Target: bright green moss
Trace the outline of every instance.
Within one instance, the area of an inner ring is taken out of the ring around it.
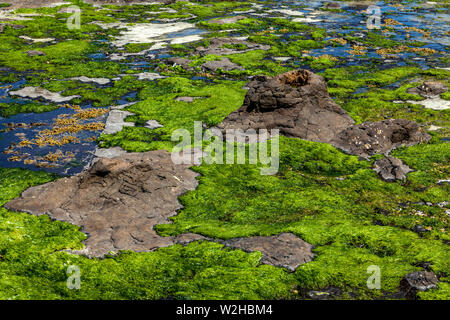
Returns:
[[[149,120],[156,120],[165,127],[152,130],[141,127],[127,128],[115,135],[104,135],[99,138],[100,144],[103,148],[118,145],[129,151],[146,151],[156,149],[170,149],[178,143],[171,141],[172,132],[177,129],[186,129],[193,133],[193,121],[201,121],[209,127],[213,126],[221,122],[227,115],[241,106],[246,92],[242,89],[244,82],[220,81],[206,84],[201,81],[193,81],[179,77],[172,77],[151,83],[139,93],[138,97],[142,101],[127,108],[128,111],[135,113],[138,117],[129,117],[139,124],[143,124]],[[191,103],[174,100],[183,96],[199,97]]]

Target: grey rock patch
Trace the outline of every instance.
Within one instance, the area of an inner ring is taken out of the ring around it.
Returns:
[[[119,147],[114,147],[110,148],[97,148],[95,151],[94,156],[98,158],[107,158],[111,159],[112,158],[120,157],[127,153],[126,151]]]
[[[9,94],[14,96],[18,96],[24,98],[29,98],[33,99],[40,98],[56,103],[68,102],[81,96],[77,95],[67,96],[62,96],[58,93],[55,93],[39,87],[26,87],[16,91],[10,91]]]
[[[198,99],[202,99],[205,97],[197,97],[185,96],[182,96],[178,97],[174,100],[182,102],[191,103]]]
[[[388,157],[375,161],[373,168],[374,170],[384,181],[391,182],[398,180],[402,180],[406,179],[406,174],[413,171],[411,168],[406,165],[399,159],[389,156]]]
[[[54,38],[33,38],[26,36],[19,36],[19,38],[24,39],[22,40],[30,41],[34,43],[44,43],[51,42],[55,40]]]
[[[145,125],[144,127],[147,128],[151,129],[155,129],[163,127],[163,125],[161,125],[158,121],[154,120],[148,120]]]
[[[46,53],[42,52],[43,51],[33,50],[30,50],[28,51],[25,52],[31,57],[36,56],[46,56]]]
[[[175,66],[180,66],[184,69],[190,71],[194,70],[193,69],[190,65],[193,61],[188,59],[182,58],[173,57],[166,60],[166,62],[168,65]]]
[[[213,24],[221,24],[219,25],[235,23],[240,20],[244,19],[247,17],[240,15],[236,16],[235,16],[223,18],[210,20],[209,19],[208,23]]]
[[[227,58],[223,58],[219,61],[209,61],[203,64],[202,65],[203,68],[208,71],[212,71],[214,72],[218,70],[218,69],[222,69],[224,71],[241,70],[245,70],[242,67],[232,62]]]
[[[165,76],[161,76],[160,74],[147,72],[142,72],[144,73],[132,74],[136,76],[137,76],[138,80],[147,80],[151,81],[157,79],[163,79],[167,77]]]
[[[105,127],[103,131],[103,134],[113,134],[119,132],[124,128],[122,127],[131,127],[135,125],[134,123],[130,122],[125,122],[124,119],[129,116],[134,114],[132,113],[127,111],[119,110],[115,109],[117,110],[111,110],[106,121]]]
[[[104,78],[90,78],[85,76],[81,76],[79,77],[75,77],[68,79],[78,81],[85,83],[95,83],[101,85],[105,85],[110,83],[111,81],[110,79]]]
[[[314,256],[312,252],[313,246],[305,241],[290,233],[282,233],[276,236],[265,237],[261,236],[257,236],[246,238],[237,238],[224,241],[222,242],[227,246],[233,248],[241,249],[248,252],[259,251],[263,252],[263,258],[261,259],[261,263],[285,268],[292,272],[296,270],[298,266],[313,260]]]

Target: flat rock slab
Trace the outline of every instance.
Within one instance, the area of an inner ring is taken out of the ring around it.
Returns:
[[[79,97],[79,95],[65,96],[60,95],[59,93],[55,93],[39,87],[26,87],[16,91],[10,91],[9,94],[14,96],[18,96],[23,98],[27,98],[34,99],[41,98],[52,102],[57,103],[67,102]]]
[[[384,181],[391,182],[398,180],[402,180],[406,179],[406,174],[413,171],[411,168],[406,165],[399,159],[389,156],[388,157],[375,161],[373,168]]]
[[[178,201],[178,196],[190,190],[195,189],[198,183],[195,178],[198,174],[189,169],[190,165],[173,165],[169,151],[159,150],[142,153],[126,153],[119,157],[110,159],[100,158],[87,170],[75,176],[27,189],[20,197],[7,203],[5,207],[11,210],[28,212],[35,215],[48,214],[51,218],[80,226],[88,236],[85,252],[90,256],[102,256],[111,251],[126,250],[133,250],[137,252],[148,251],[178,243],[204,238],[197,235],[193,237],[160,237],[153,229],[154,225],[170,223],[169,217],[175,215],[177,210],[182,207]]]
[[[241,249],[248,252],[259,251],[263,252],[263,258],[261,259],[261,263],[285,268],[292,272],[296,270],[298,266],[313,260],[314,256],[312,252],[313,246],[305,241],[290,233],[282,233],[276,236],[272,236],[268,237],[258,236],[246,238],[237,238],[228,240],[223,242],[226,246]]]
[[[125,111],[118,109],[114,109],[109,112],[108,117],[106,121],[105,127],[102,133],[105,134],[113,134],[119,132],[124,128],[122,127],[131,127],[135,125],[133,122],[127,122],[126,123],[125,118],[131,115],[133,115],[133,113],[126,111]]]

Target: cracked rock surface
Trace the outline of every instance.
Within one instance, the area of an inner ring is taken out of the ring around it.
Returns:
[[[184,243],[204,238],[198,235],[181,235],[177,237],[161,237],[153,229],[153,225],[169,223],[168,217],[176,214],[176,210],[182,208],[177,197],[189,190],[195,189],[198,183],[195,178],[198,174],[190,170],[188,165],[173,165],[169,151],[159,150],[142,153],[127,153],[113,159],[101,158],[89,169],[77,175],[27,189],[20,197],[11,201],[5,205],[8,209],[28,212],[35,215],[48,214],[51,218],[80,226],[88,236],[86,243],[86,253],[91,256],[102,256],[110,251],[133,250],[137,252],[148,251],[178,243]]]
[[[358,125],[351,126],[341,132],[330,142],[335,146],[350,154],[357,155],[363,158],[368,158],[375,154],[387,154],[393,150],[401,146],[411,146],[423,142],[428,142],[432,137],[424,132],[420,126],[416,122],[404,119],[390,119],[377,122],[368,122]]]
[[[223,242],[228,247],[241,249],[248,252],[261,251],[263,255],[261,263],[285,268],[292,272],[297,269],[299,265],[312,261],[314,257],[312,250],[313,246],[291,233],[282,233],[276,236],[265,237],[261,236],[257,236],[246,238],[237,238],[228,240]]]

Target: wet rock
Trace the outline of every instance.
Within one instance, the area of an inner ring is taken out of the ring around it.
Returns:
[[[41,98],[52,102],[57,103],[67,102],[79,97],[79,95],[65,96],[61,96],[59,93],[55,93],[39,87],[26,87],[16,91],[10,91],[9,94],[13,96],[18,96],[23,98],[27,98],[34,99]]]
[[[269,50],[271,47],[268,45],[253,43],[241,39],[233,38],[212,38],[210,42],[209,46],[205,48],[206,47],[201,46],[196,48],[195,54],[204,56],[207,55],[227,55],[239,53],[244,53],[253,50]]]
[[[245,131],[249,129],[279,129],[281,134],[291,137],[295,137],[320,142],[328,142],[333,139],[336,133],[352,125],[354,121],[346,112],[329,97],[324,79],[308,70],[295,70],[272,78],[267,76],[257,76],[246,86],[249,88],[242,107],[228,116],[218,127],[224,132],[228,129],[241,129]]]
[[[208,21],[208,23],[213,24],[221,24],[219,25],[235,23],[238,21],[247,18],[244,16],[239,15],[237,16],[227,17],[225,18],[215,19]]]
[[[108,252],[122,250],[147,251],[181,242],[195,240],[199,237],[160,237],[153,229],[155,224],[169,223],[168,218],[181,208],[178,197],[189,190],[194,190],[198,183],[195,178],[197,174],[189,169],[190,165],[174,165],[169,152],[162,150],[143,153],[127,153],[119,157],[111,159],[102,158],[97,160],[89,169],[77,175],[28,189],[18,198],[7,203],[6,207],[11,210],[28,212],[35,215],[47,214],[53,219],[79,225],[88,236],[86,243],[87,254],[91,256],[102,256]]]
[[[417,271],[419,272],[414,272],[407,275],[405,277],[400,283],[400,287],[402,292],[404,296],[410,299],[414,299],[419,291],[426,291],[432,289],[437,288],[437,284],[438,280],[437,276],[433,272],[425,271]]]
[[[420,234],[420,233],[424,233],[428,231],[426,228],[421,225],[416,225],[413,227],[413,231]]]
[[[416,94],[420,95],[425,98],[433,98],[439,96],[439,95],[448,91],[448,86],[443,83],[435,81],[426,81],[421,85],[415,88],[411,88],[406,91],[411,94]]]
[[[313,260],[314,256],[312,252],[313,246],[294,235],[290,233],[281,233],[280,235],[268,237],[258,236],[246,238],[237,238],[228,240],[223,242],[226,246],[243,250],[248,252],[261,251],[263,255],[261,263],[285,268],[292,272],[296,270],[298,266]]]
[[[404,146],[411,146],[420,143],[429,141],[432,137],[424,132],[420,126],[415,122],[404,119],[391,119],[377,122],[368,122],[358,125],[354,125],[338,133],[336,137],[330,142],[335,146],[350,154],[359,156],[363,158],[368,158],[375,154],[387,154],[397,147]]]
[[[406,174],[413,171],[411,168],[406,165],[399,159],[389,156],[388,157],[375,161],[373,168],[379,175],[384,181],[393,182],[393,181],[406,179]]]
[[[25,52],[29,55],[28,56],[32,57],[33,56],[46,56],[46,54],[44,52],[36,50],[30,50]]]
[[[240,70],[244,70],[242,67],[232,62],[227,58],[223,58],[219,61],[209,61],[203,64],[202,65],[203,68],[208,71],[212,71],[214,72],[220,69],[224,71]]]

